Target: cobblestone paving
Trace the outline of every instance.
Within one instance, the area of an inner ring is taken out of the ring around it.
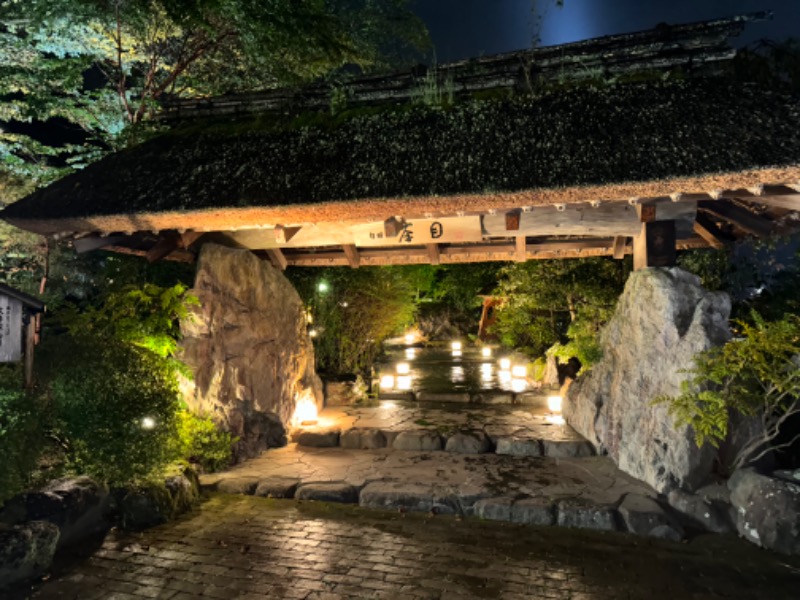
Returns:
[[[366,511],[344,506],[271,500],[253,497],[216,495],[181,520],[138,534],[109,534],[101,548],[20,597],[47,599],[189,600],[194,598],[251,599],[429,598],[434,599],[493,598],[545,598],[579,600],[747,598],[777,600],[796,597],[800,585],[800,561],[770,554],[733,537],[707,536],[686,544],[665,543],[619,534],[532,527],[420,515]]]

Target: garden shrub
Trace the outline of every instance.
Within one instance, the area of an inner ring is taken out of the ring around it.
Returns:
[[[38,460],[45,446],[44,424],[45,420],[42,416],[42,404],[38,398],[31,394],[24,392],[21,388],[21,378],[13,377],[14,384],[5,377],[5,373],[0,373],[0,506],[6,500],[24,489],[29,482]],[[2,367],[1,371],[12,371]]]
[[[191,464],[198,465],[203,472],[212,472],[220,470],[230,465],[232,457],[232,449],[238,438],[233,437],[230,433],[220,430],[210,417],[195,414],[187,410],[181,410],[177,416],[177,424],[176,453],[179,458]]]
[[[66,449],[68,467],[75,472],[90,475],[114,486],[142,481],[161,474],[173,457],[174,439],[177,434],[178,388],[173,369],[167,360],[148,350],[109,337],[85,335],[81,336],[62,336],[42,352],[49,365],[49,391],[55,418],[55,432]]]

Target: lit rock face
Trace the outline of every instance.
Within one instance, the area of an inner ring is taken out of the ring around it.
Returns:
[[[711,471],[714,454],[710,447],[697,448],[691,428],[675,426],[664,405],[653,406],[652,400],[661,395],[677,395],[685,375],[679,371],[691,367],[696,353],[726,342],[730,336],[728,325],[730,301],[726,294],[708,292],[702,288],[697,277],[678,268],[666,269],[646,269],[631,274],[614,315],[602,335],[603,358],[590,372],[571,386],[564,404],[564,415],[569,424],[595,445],[600,452],[607,452],[621,470],[651,485],[661,493],[677,488],[692,490],[705,483]]]
[[[302,302],[296,291],[282,273],[248,251],[231,249],[206,243],[199,256],[194,291],[200,301],[200,307],[195,307],[194,316],[182,322],[183,340],[183,358],[194,374],[194,380],[185,384],[186,401],[193,409],[210,414],[217,422],[240,438],[236,451],[236,458],[252,457],[265,448],[286,444],[286,430],[290,425],[299,398],[312,399],[320,409],[322,402],[322,385],[314,370],[314,349],[307,334]]]

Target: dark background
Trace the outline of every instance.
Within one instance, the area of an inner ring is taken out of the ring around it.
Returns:
[[[779,40],[789,37],[800,37],[800,0],[565,0],[564,8],[557,8],[553,0],[460,0],[415,0],[415,11],[429,27],[436,49],[436,62],[443,63],[464,58],[488,55],[530,47],[537,28],[537,19],[532,8],[535,3],[542,17],[539,26],[540,45],[554,45],[611,34],[650,29],[660,23],[672,24],[706,20],[772,9],[775,15],[772,21],[750,24],[737,44],[742,45],[764,38]]]

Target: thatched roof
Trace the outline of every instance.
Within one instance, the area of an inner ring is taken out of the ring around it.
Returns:
[[[681,45],[659,28],[648,37],[637,34],[636,47],[649,47],[645,72],[635,72],[625,46],[615,41],[612,65],[626,64],[626,77],[598,77],[573,86],[554,82],[489,97],[460,90],[460,101],[431,106],[420,102],[359,107],[335,117],[325,113],[308,113],[290,118],[243,116],[234,121],[194,121],[138,146],[110,156],[6,208],[0,216],[12,224],[41,233],[101,233],[170,230],[227,231],[341,221],[382,221],[396,214],[407,217],[477,214],[524,207],[665,197],[677,193],[710,193],[712,197],[762,185],[800,185],[800,99],[784,92],[736,80],[720,68],[720,52],[703,54],[704,42],[695,38]],[[714,22],[714,47],[728,34],[719,23],[740,27],[742,21]],[[653,71],[659,57],[651,45],[661,43],[668,70]],[[713,56],[713,71],[698,56]],[[601,39],[595,45],[604,49],[609,43]],[[605,55],[595,48],[595,61]]]

